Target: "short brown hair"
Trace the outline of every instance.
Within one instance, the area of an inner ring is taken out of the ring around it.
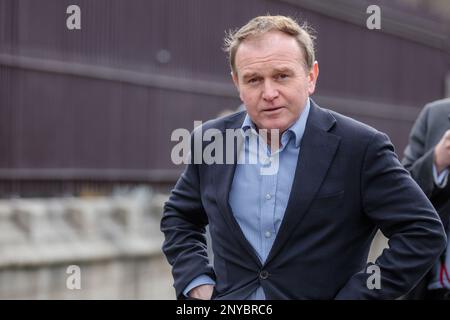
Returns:
[[[311,70],[315,60],[314,41],[315,37],[312,28],[305,23],[301,27],[293,18],[279,15],[275,16],[267,15],[265,16],[259,16],[252,19],[245,25],[239,29],[234,31],[228,31],[224,40],[224,49],[228,54],[230,66],[233,72],[236,73],[235,64],[235,57],[238,47],[244,40],[254,36],[263,34],[267,32],[275,30],[283,32],[295,38],[303,52],[305,60],[304,62],[306,70]]]

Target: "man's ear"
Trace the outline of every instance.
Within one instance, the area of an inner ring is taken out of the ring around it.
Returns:
[[[314,93],[317,81],[319,74],[319,68],[318,63],[319,62],[315,61],[312,68],[311,69],[308,74],[308,91],[309,95],[312,95]]]

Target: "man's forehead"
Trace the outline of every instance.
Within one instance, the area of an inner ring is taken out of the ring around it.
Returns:
[[[244,53],[240,56],[236,56],[235,64],[237,69],[243,74],[246,73],[256,73],[264,71],[283,71],[294,70],[300,67],[303,67],[303,57],[300,51],[298,52],[288,52],[283,51],[279,52],[274,52],[266,54],[261,52],[255,52],[254,54],[250,54]]]
[[[277,31],[278,32],[270,32],[260,36],[244,40],[237,49],[235,57],[235,64],[238,69],[244,67],[251,67],[249,66],[274,61],[283,62],[290,64],[294,62],[303,62],[303,55],[299,45],[294,37],[285,34]]]

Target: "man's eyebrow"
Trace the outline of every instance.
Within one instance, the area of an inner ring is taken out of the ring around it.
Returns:
[[[274,69],[275,73],[291,73],[294,71],[291,68],[287,67],[279,67],[281,68],[276,68]]]
[[[251,72],[247,73],[244,73],[243,75],[243,79],[247,79],[259,76],[259,74],[255,72]]]
[[[281,67],[277,68],[274,68],[274,74],[283,73],[289,73],[289,74],[293,73],[293,70],[291,68],[287,67]],[[255,77],[259,77],[260,75],[259,73],[255,72],[246,72],[248,73],[243,73],[243,79],[246,80]]]

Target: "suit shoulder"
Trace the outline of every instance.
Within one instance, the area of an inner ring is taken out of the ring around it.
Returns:
[[[217,118],[209,120],[202,124],[202,130],[215,129],[222,130],[227,129],[227,124],[232,123],[242,122],[245,116],[246,112],[247,111],[239,111],[234,113]]]
[[[357,153],[360,152],[365,153],[372,145],[375,149],[381,146],[389,146],[395,152],[395,148],[387,134],[376,129],[369,125],[352,118],[333,111],[329,110],[330,114],[336,119],[336,123],[331,132],[341,137],[341,143],[351,150],[351,152]]]
[[[369,125],[352,118],[331,110],[325,109],[327,111],[336,119],[336,124],[334,128],[333,128],[336,133],[342,135],[349,135],[350,137],[357,138],[359,137],[368,139],[372,138],[376,134],[380,132]]]
[[[450,98],[446,98],[446,99],[437,100],[429,103],[425,105],[424,110],[434,114],[435,113],[445,112],[448,113],[450,112]]]

